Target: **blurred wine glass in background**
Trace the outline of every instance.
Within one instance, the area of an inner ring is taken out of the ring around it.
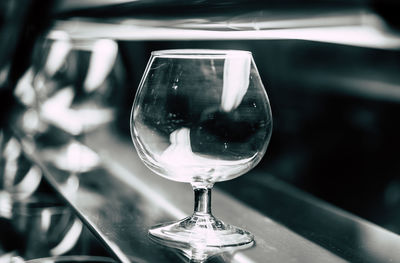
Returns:
[[[36,143],[42,150],[44,159],[60,169],[74,174],[92,169],[99,164],[98,156],[91,150],[82,144],[86,134],[114,120],[116,112],[114,106],[114,101],[118,99],[115,90],[119,84],[121,71],[121,61],[118,55],[118,46],[116,42],[110,39],[73,39],[66,33],[62,31],[53,31],[36,44],[33,52],[32,65],[18,83],[15,93],[19,99],[26,107],[18,125],[23,131],[26,136],[34,138]],[[51,131],[55,129],[59,131],[55,137]]]
[[[117,43],[109,39],[72,40],[64,31],[54,31],[42,42],[38,44],[33,56],[33,67],[26,73],[31,75],[32,85],[36,94],[36,101],[39,114],[43,121],[59,128],[73,135],[78,136],[112,120],[114,112],[110,103],[113,98],[113,81],[111,72],[116,62],[118,51]]]

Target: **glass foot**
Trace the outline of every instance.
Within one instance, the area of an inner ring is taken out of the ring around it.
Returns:
[[[178,249],[184,252],[187,257],[200,261],[204,260],[211,256],[231,250],[239,250],[251,247],[254,242],[254,238],[252,234],[237,227],[226,224],[216,218],[210,214],[205,214],[195,213],[195,214],[182,220],[175,222],[162,224],[152,227],[149,231],[150,238],[159,244]]]

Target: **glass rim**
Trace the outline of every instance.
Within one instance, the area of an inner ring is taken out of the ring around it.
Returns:
[[[209,57],[215,58],[216,57],[239,56],[252,56],[252,52],[244,50],[218,49],[167,49],[165,50],[160,50],[152,51],[151,54],[152,56],[163,57],[175,57],[180,58]]]

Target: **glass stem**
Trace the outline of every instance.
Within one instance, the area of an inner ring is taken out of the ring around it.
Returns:
[[[211,214],[211,188],[206,187],[204,188],[194,188],[194,214]]]

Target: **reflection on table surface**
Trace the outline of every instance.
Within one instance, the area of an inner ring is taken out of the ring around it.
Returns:
[[[45,177],[75,210],[82,219],[119,261],[126,262],[171,262],[188,261],[184,253],[157,245],[148,238],[147,229],[154,224],[184,217],[192,211],[192,191],[189,185],[169,181],[151,173],[140,161],[128,137],[116,136],[114,128],[105,127],[85,136],[85,145],[75,140],[75,149],[80,149],[82,156],[86,156],[88,149],[99,160],[98,164],[86,169],[69,171],[51,160],[59,158],[65,154],[64,150],[54,148],[49,160],[48,149],[43,145],[28,155],[44,170]],[[214,207],[217,216],[255,233],[256,246],[240,251],[226,251],[212,258],[207,262],[388,262],[399,259],[400,239],[397,235],[314,198],[256,169],[245,177],[250,178],[246,181],[238,181],[237,185],[223,185],[219,188],[227,190],[215,189]],[[78,158],[82,168],[88,162],[92,162],[93,158]],[[243,191],[254,196],[252,200],[247,200]],[[258,199],[260,190],[265,198]],[[237,199],[246,200],[248,205],[244,204]]]

